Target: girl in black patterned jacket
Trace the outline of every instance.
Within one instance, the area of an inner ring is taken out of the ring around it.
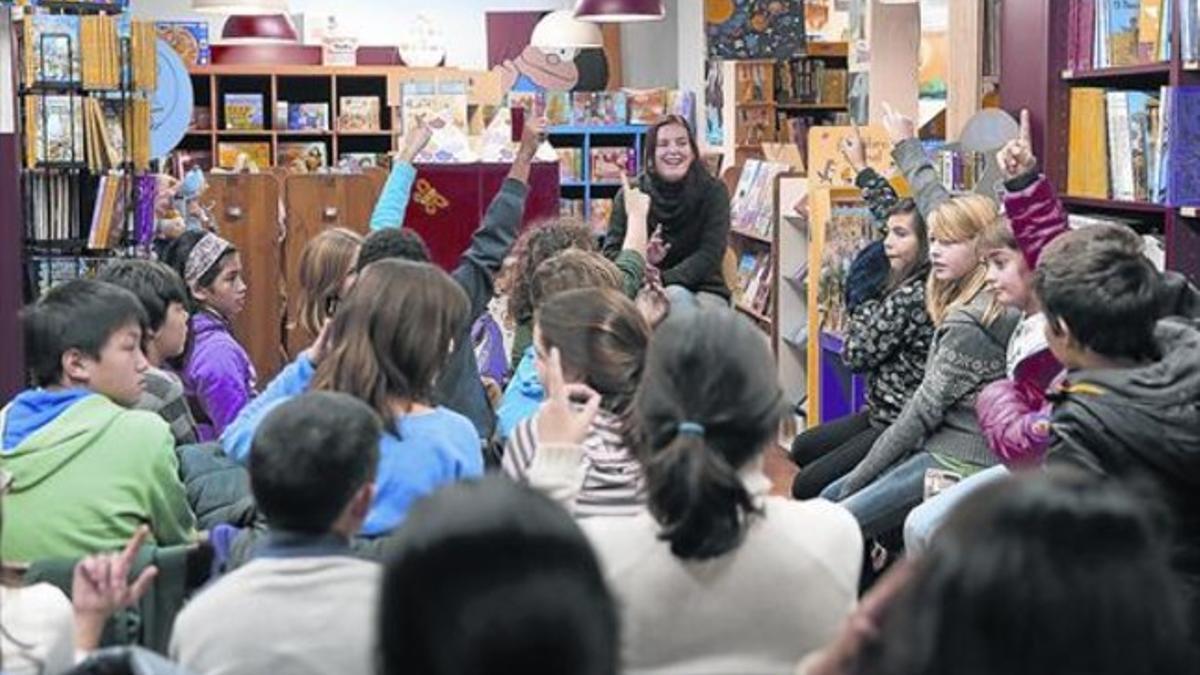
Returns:
[[[887,223],[886,239],[869,244],[854,260],[847,281],[847,308],[849,312],[842,358],[851,371],[868,376],[867,408],[860,413],[806,430],[793,441],[792,459],[802,468],[793,481],[793,495],[798,499],[815,498],[831,482],[853,469],[892,422],[920,384],[934,328],[927,311],[925,287],[929,269],[926,225],[912,200],[900,200],[887,180],[866,165],[861,140],[853,136],[843,143],[843,152],[857,172],[856,182],[876,219]]]

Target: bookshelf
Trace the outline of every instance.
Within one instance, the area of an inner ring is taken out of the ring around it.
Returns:
[[[791,167],[784,163],[747,159],[742,166],[728,169],[724,178],[727,185],[731,184],[731,225],[727,247],[736,259],[736,270],[731,293],[734,308],[754,321],[769,337],[776,355],[782,352],[779,343],[781,318],[779,300],[782,289],[780,282],[780,238],[783,228],[780,224],[780,181],[785,177],[796,179],[803,176],[791,171]]]
[[[641,124],[619,125],[557,125],[548,130],[549,142],[559,151],[578,152],[577,162],[578,176],[563,174],[560,187],[563,215],[573,215],[588,223],[598,237],[606,232],[613,199],[621,187],[620,177],[593,180],[593,150],[607,149],[622,150],[633,153],[626,157],[626,171],[631,179],[639,174],[643,168],[645,138],[649,126]]]
[[[775,308],[774,343],[779,379],[786,400],[793,410],[793,427],[786,436],[790,447],[790,439],[807,427],[807,416],[800,413],[807,398],[808,311],[807,282],[809,259],[809,232],[806,202],[808,191],[808,179],[802,173],[790,172],[777,176],[774,193],[774,232],[776,257]]]
[[[1139,228],[1163,237],[1167,268],[1185,273],[1193,282],[1200,282],[1200,224],[1187,208],[1142,201],[1127,201],[1067,194],[1072,90],[1082,87],[1156,92],[1160,87],[1200,85],[1200,72],[1192,61],[1183,57],[1182,40],[1173,38],[1168,60],[1099,69],[1071,68],[1068,50],[1072,2],[1002,2],[1001,29],[1002,73],[1021,75],[1004,77],[1000,84],[1001,104],[1014,114],[1024,107],[1030,110],[1033,126],[1034,148],[1048,177],[1063,194],[1063,202],[1071,212],[1116,217],[1137,222]],[[1181,12],[1190,0],[1162,0],[1170,5],[1172,35],[1181,36]]]
[[[726,166],[742,166],[746,159],[763,157],[761,143],[775,141],[777,137],[775,67],[775,62],[771,60],[731,60],[722,62],[723,99],[722,114],[725,130],[722,148]]]

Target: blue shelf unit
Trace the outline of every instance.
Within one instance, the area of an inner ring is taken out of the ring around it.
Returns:
[[[588,125],[562,125],[550,127],[548,131],[551,143],[556,148],[582,148],[582,181],[562,181],[560,185],[560,199],[582,199],[584,203],[583,220],[589,223],[592,214],[591,203],[593,198],[613,198],[620,187],[620,182],[591,182],[591,148],[596,147],[634,147],[636,156],[638,174],[642,171],[643,151],[648,126],[637,124],[596,126]]]

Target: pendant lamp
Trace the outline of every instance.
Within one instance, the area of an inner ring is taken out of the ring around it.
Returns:
[[[295,28],[286,14],[263,15],[259,14],[236,14],[228,17],[222,31],[222,41],[228,43],[297,43],[299,38]]]
[[[230,15],[279,14],[285,14],[288,10],[288,0],[191,0],[191,6],[194,11],[206,13]]]
[[[540,20],[533,30],[530,40],[530,45],[544,49],[571,49],[600,48],[604,46],[603,35],[599,27],[593,23],[576,19],[569,10],[559,10],[550,13]]]
[[[656,21],[661,20],[665,17],[665,8],[662,0],[578,0],[574,15],[577,19],[601,23],[636,22]]]

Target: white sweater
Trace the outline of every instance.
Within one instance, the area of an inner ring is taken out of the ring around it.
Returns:
[[[702,562],[682,561],[671,554],[668,543],[658,539],[660,528],[647,511],[632,517],[591,518],[579,522],[598,552],[610,584],[621,607],[623,659],[627,673],[743,674],[790,673],[804,656],[828,644],[855,605],[863,545],[859,525],[846,509],[823,500],[797,502],[765,495],[768,484],[760,472],[746,479],[766,511],[752,522],[739,548],[719,558]]]
[[[74,629],[72,605],[62,591],[50,584],[41,583],[23,587],[0,587],[0,624],[5,629],[0,635],[4,675],[42,674],[55,675],[65,672],[74,666]]]

